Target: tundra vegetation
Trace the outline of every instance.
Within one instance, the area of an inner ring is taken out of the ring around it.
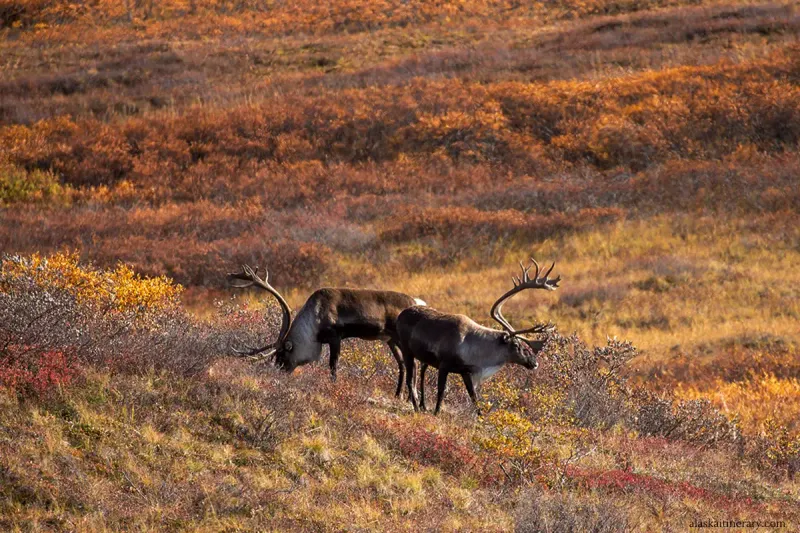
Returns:
[[[800,16],[796,2],[708,0],[465,1],[367,0],[268,2],[213,0],[62,1],[0,0],[0,422],[0,530],[485,530],[554,531],[685,530],[694,519],[775,520],[800,528],[800,214]],[[227,355],[231,346],[272,343],[283,319],[278,308],[225,288],[225,274],[241,264],[269,266],[272,283],[295,309],[313,289],[324,286],[397,290],[491,327],[487,309],[509,286],[508,274],[527,256],[557,259],[560,290],[511,301],[503,311],[511,324],[550,322],[558,326],[538,355],[536,371],[509,365],[482,386],[479,417],[458,380],[452,380],[441,415],[414,414],[407,401],[393,398],[398,368],[382,342],[344,341],[335,384],[325,365],[306,365],[291,375]]]

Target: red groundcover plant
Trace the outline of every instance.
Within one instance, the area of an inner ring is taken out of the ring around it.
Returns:
[[[6,349],[7,355],[0,360],[0,387],[8,389],[22,395],[31,395],[42,396],[61,386],[70,384],[78,374],[78,369],[73,357],[69,356],[62,351],[54,350],[41,351],[35,347],[10,347]]]

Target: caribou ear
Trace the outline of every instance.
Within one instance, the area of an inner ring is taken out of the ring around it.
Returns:
[[[500,339],[502,343],[506,344],[510,343],[513,337],[513,336],[508,333],[504,333],[500,338]]]
[[[284,346],[285,350],[291,352],[293,347],[292,341],[288,340],[284,343]]]

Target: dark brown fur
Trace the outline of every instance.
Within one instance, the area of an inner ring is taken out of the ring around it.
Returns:
[[[369,340],[381,340],[387,342],[398,365],[399,373],[396,396],[401,392],[405,367],[397,342],[396,325],[397,317],[404,309],[423,302],[405,294],[392,291],[340,288],[324,288],[316,290],[307,300],[294,319],[291,318],[291,310],[283,297],[268,282],[268,271],[263,280],[258,276],[258,272],[243,264],[241,273],[230,274],[228,278],[232,286],[240,288],[256,286],[270,292],[277,300],[283,312],[281,330],[274,344],[237,353],[253,357],[268,352],[262,358],[275,354],[276,365],[289,372],[302,365],[318,360],[321,355],[322,344],[329,344],[331,377],[335,380],[342,339],[359,338]]]

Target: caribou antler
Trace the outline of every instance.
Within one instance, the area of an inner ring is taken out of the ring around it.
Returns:
[[[246,349],[243,350],[231,347],[231,351],[237,356],[246,358],[256,362],[266,360],[275,354],[277,350],[277,343],[274,343],[260,348],[245,346]]]
[[[503,316],[501,310],[504,303],[515,294],[527,289],[535,289],[556,290],[561,279],[560,276],[552,280],[548,277],[554,268],[555,262],[540,278],[540,267],[536,259],[530,258],[532,263],[526,268],[520,260],[520,266],[522,273],[519,277],[515,276],[512,277],[514,287],[499,298],[493,305],[490,312],[493,319],[497,321],[509,335],[514,336],[530,333],[543,333],[550,330],[553,326],[549,324],[545,325],[538,325],[522,330],[514,330],[510,324]],[[535,273],[532,279],[529,275],[529,272],[532,267],[535,267]]]
[[[277,339],[275,343],[259,348],[249,348],[245,350],[232,349],[237,355],[250,357],[256,359],[262,359],[267,358],[274,354],[288,331],[291,324],[291,309],[281,294],[268,283],[269,273],[265,268],[264,280],[258,276],[259,268],[253,269],[244,263],[242,266],[242,272],[228,274],[229,283],[233,286],[239,288],[246,288],[254,285],[267,291],[277,299],[282,311],[282,317],[281,328]],[[270,349],[269,353],[264,354],[262,353]],[[260,357],[252,357],[258,355]]]
[[[545,324],[538,324],[530,328],[525,329],[521,330],[516,330],[510,333],[514,335],[522,335],[530,333],[547,333],[555,329],[555,325],[551,323]]]

